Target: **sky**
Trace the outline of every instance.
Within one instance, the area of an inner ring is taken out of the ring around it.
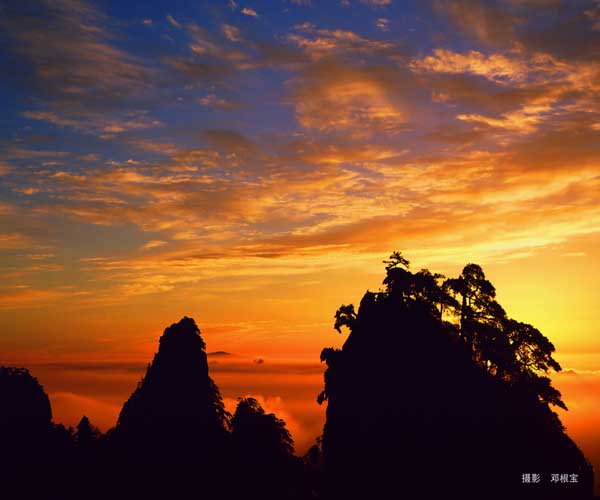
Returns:
[[[341,303],[358,303],[366,289],[377,290],[383,278],[382,259],[400,249],[413,266],[456,276],[468,261],[481,264],[509,315],[537,326],[554,344],[563,372],[553,377],[570,411],[559,413],[569,433],[600,470],[600,344],[597,322],[600,278],[600,2],[547,0],[450,1],[346,0],[89,2],[81,0],[0,1],[0,306],[0,362],[28,366],[50,394],[55,420],[75,424],[84,412],[103,429],[113,426],[120,407],[140,379],[164,328],[186,314],[196,319],[210,352],[226,351],[209,356],[212,374],[231,410],[237,397],[251,394],[287,420],[301,452],[320,434],[325,410],[314,402],[322,386],[321,348],[341,345],[346,338],[333,330],[333,315]]]

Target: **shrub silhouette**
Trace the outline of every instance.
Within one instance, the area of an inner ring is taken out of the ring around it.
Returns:
[[[266,413],[258,401],[253,397],[239,398],[236,410],[232,418],[231,423],[235,467],[241,488],[237,493],[242,497],[273,499],[298,498],[302,488],[302,461],[294,455],[293,441],[284,421],[272,413]]]
[[[232,436],[236,447],[241,455],[247,455],[249,462],[270,464],[290,459],[294,456],[294,447],[292,437],[285,426],[285,422],[272,413],[267,414],[257,400],[251,397],[238,398],[238,405],[231,421]]]

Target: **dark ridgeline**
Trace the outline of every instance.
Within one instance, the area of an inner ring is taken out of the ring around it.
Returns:
[[[50,402],[41,385],[24,369],[0,368],[0,499],[10,490],[12,496],[6,498],[75,499],[263,499],[267,500],[304,498],[303,463],[294,453],[293,442],[284,421],[265,411],[254,398],[240,398],[234,416],[226,412],[218,388],[209,375],[204,343],[194,319],[185,317],[166,329],[160,339],[159,348],[140,383],[122,407],[116,426],[103,435],[84,415],[75,430],[52,424]]]
[[[573,441],[569,438],[549,404],[566,407],[544,373],[547,369],[561,370],[552,356],[553,344],[534,327],[509,319],[495,299],[495,290],[478,265],[468,264],[459,278],[447,280],[426,270],[411,273],[407,262],[397,251],[387,263],[383,292],[366,292],[356,313],[353,306],[342,306],[336,314],[335,328],[348,327],[350,334],[341,349],[325,348],[320,356],[327,364],[325,388],[317,400],[328,402],[322,443],[324,482],[322,497],[326,499],[371,498],[592,498],[593,476],[591,467]],[[578,483],[551,483],[552,474],[577,474]],[[522,474],[540,474],[540,483],[522,482],[535,477]]]
[[[26,369],[0,368],[0,498],[82,499],[197,499],[330,500],[401,498],[591,498],[593,471],[576,445],[567,437],[558,418],[548,405],[566,406],[543,372],[562,369],[552,356],[555,347],[535,327],[510,319],[495,299],[495,290],[478,265],[468,264],[458,278],[446,280],[426,270],[410,273],[407,262],[398,252],[387,262],[384,291],[365,293],[357,313],[352,305],[342,306],[335,315],[335,329],[346,327],[351,331],[342,349],[324,348],[320,358],[327,363],[324,389],[317,400],[329,402],[323,435],[302,459],[294,455],[293,441],[283,421],[262,408],[255,398],[240,398],[233,416],[226,412],[218,389],[209,375],[205,345],[195,321],[186,317],[165,329],[151,365],[121,410],[116,427],[103,434],[84,416],[75,430],[52,424],[49,399],[37,381]],[[550,484],[550,474],[577,474],[578,483]],[[523,483],[523,474],[540,474],[542,483]]]

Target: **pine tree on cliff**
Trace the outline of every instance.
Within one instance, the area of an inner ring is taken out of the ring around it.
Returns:
[[[407,260],[397,251],[387,260],[383,291],[365,293],[357,312],[352,304],[341,306],[336,313],[334,327],[340,332],[344,326],[351,332],[341,349],[324,348],[320,358],[327,363],[324,388],[317,400],[328,404],[322,442],[324,473],[324,499],[403,497],[422,498],[508,498],[525,495],[540,498],[589,498],[592,490],[592,470],[581,452],[565,434],[559,418],[549,405],[567,408],[545,372],[561,368],[553,357],[554,345],[533,326],[510,319],[495,298],[495,289],[477,264],[468,264],[458,278],[448,280],[426,269],[413,273]],[[579,482],[559,485],[550,483],[550,476],[560,470],[577,475]],[[541,481],[533,486],[523,482],[523,474],[540,474]]]

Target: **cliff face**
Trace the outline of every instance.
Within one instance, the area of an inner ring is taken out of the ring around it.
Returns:
[[[352,330],[341,350],[326,349],[322,355],[327,362],[324,397],[328,400],[327,418],[322,439],[326,477],[325,498],[347,498],[356,495],[368,498],[400,497],[410,492],[417,498],[447,497],[490,498],[508,498],[512,495],[545,498],[590,498],[592,494],[592,470],[578,448],[565,434],[556,414],[534,396],[490,375],[474,364],[464,345],[449,325],[418,304],[407,306],[392,296],[367,293],[352,324]],[[552,474],[577,474],[577,483],[552,483]],[[540,483],[524,483],[523,474],[540,474]]]

